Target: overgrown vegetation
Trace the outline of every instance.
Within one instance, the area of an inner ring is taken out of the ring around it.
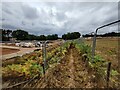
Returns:
[[[65,43],[51,52],[49,54],[48,52],[48,57],[46,58],[50,61],[48,61],[50,65],[51,64],[58,63],[65,55],[66,54],[68,49],[69,49],[70,45],[70,42],[67,42]]]
[[[88,45],[83,42],[84,43],[77,43],[80,41],[74,41],[75,46],[79,52],[79,55],[80,53],[83,57],[87,57],[85,59],[87,60],[88,64],[92,69],[96,71],[96,75],[98,75],[95,77],[99,77],[98,76],[102,78],[102,79],[106,79],[107,75],[106,77],[107,71],[107,66],[108,62],[105,60],[99,55],[95,55],[93,60],[91,52],[92,51],[91,48],[92,47]],[[111,83],[113,84],[114,83],[115,86],[117,82],[118,84],[118,80],[117,75],[120,75],[117,71],[118,70],[112,69],[111,72],[111,76],[113,76],[109,78],[112,79],[114,82]]]
[[[31,78],[36,75],[42,75],[43,73],[43,61],[42,52],[39,50],[37,50],[30,54],[24,55],[21,57],[16,57],[15,61],[9,62],[10,63],[4,62],[3,65],[5,67],[2,67],[3,75],[4,79],[6,77],[10,77],[14,76],[17,77],[24,76],[26,78]],[[46,59],[48,64],[47,68],[51,67],[54,64],[58,63],[61,59],[62,58],[64,57],[66,52],[67,52],[67,49],[69,49],[70,43],[68,42],[64,43],[66,44],[60,45],[62,46],[55,48],[57,49],[52,49],[52,50],[47,52],[47,56]]]

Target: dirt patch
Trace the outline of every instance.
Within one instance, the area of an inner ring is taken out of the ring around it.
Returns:
[[[73,87],[71,88],[75,87],[74,84],[75,84],[74,79],[74,74],[73,73],[75,68],[74,67],[74,63],[73,65],[74,61],[73,55],[72,52],[72,48],[70,51],[70,61],[68,65],[69,68],[70,66],[69,72],[70,70],[69,74],[70,72],[70,77],[68,83],[69,83],[69,87]]]
[[[11,54],[11,53],[15,53],[21,50],[17,49],[13,49],[5,48],[0,48],[2,51],[2,55]]]

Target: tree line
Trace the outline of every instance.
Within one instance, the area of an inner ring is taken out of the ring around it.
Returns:
[[[7,30],[1,29],[2,33],[2,40],[5,41],[9,41],[11,37],[12,38],[16,38],[18,40],[55,40],[59,39],[58,35],[56,34],[46,35],[48,36],[43,35],[35,36],[37,35],[30,34],[26,31],[22,30],[18,29],[20,30],[11,31],[13,30]],[[73,33],[69,33],[62,35],[62,39],[67,40],[80,38],[79,37],[82,35],[78,32],[71,32]]]
[[[18,40],[42,40],[40,41],[45,40],[56,40],[60,38],[60,36],[59,38],[57,34],[53,34],[45,36],[46,35],[41,35],[37,36],[37,35],[30,34],[26,31],[20,29],[18,30],[13,31],[11,30],[0,29],[1,32],[2,30],[2,41],[9,41],[11,37],[12,38],[16,38]],[[68,32],[70,33],[64,34],[62,35],[62,39],[66,40],[70,40],[79,38],[81,35],[81,33],[77,32],[70,32],[72,33]],[[116,37],[120,36],[120,31],[119,33],[115,32],[110,32],[108,33],[97,35],[97,37]],[[92,37],[95,35],[90,34],[87,34],[83,35],[83,37]]]
[[[15,30],[17,31],[13,31],[12,36],[13,38],[17,38],[17,40],[54,40],[58,39],[58,35],[57,34],[47,35],[48,36],[42,35],[38,36],[31,34],[28,33],[28,32],[21,30]]]
[[[96,36],[98,37],[120,37],[120,32],[116,33],[118,32],[108,32],[110,33],[100,34]],[[87,34],[83,35],[83,37],[93,37],[95,35],[91,34]]]

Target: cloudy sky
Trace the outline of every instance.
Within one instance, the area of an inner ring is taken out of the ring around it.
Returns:
[[[0,19],[2,22],[2,28],[5,29],[12,29],[10,30],[22,29],[27,31],[32,34],[38,35],[45,34],[45,35],[52,34],[57,34],[60,36],[65,33],[70,32],[77,31],[83,34],[86,34],[95,31],[96,28],[101,25],[109,23],[112,21],[118,20],[118,3],[116,2],[92,2],[2,2],[2,8],[0,12],[2,12],[2,17],[0,17]],[[118,26],[117,25],[113,25],[110,27],[104,28],[104,29],[99,31],[99,33],[104,33],[113,31],[117,31]]]

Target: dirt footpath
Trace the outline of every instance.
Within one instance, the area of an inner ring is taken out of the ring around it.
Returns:
[[[65,57],[61,60],[60,64],[56,65],[54,68],[48,69],[48,70],[45,75],[46,76],[42,78],[36,83],[37,84],[33,86],[36,88],[90,88],[94,87],[94,81],[92,81],[92,75],[88,73],[88,71],[81,59],[81,58],[78,53],[74,46],[71,45],[69,50],[68,51],[68,52]]]

